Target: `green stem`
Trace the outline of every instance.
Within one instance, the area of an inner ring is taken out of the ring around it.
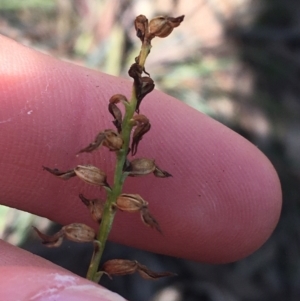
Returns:
[[[130,122],[134,114],[137,102],[135,87],[133,86],[131,100],[126,106],[126,110],[122,125],[122,136],[124,143],[122,149],[117,152],[117,159],[114,177],[114,183],[111,191],[108,192],[108,196],[104,208],[101,223],[94,246],[94,252],[87,274],[87,279],[97,282],[100,280],[101,274],[97,273],[103,252],[112,226],[116,211],[113,205],[115,204],[118,197],[122,192],[125,177],[123,177],[123,168],[127,155],[129,147],[131,130],[132,130],[132,126]],[[144,67],[146,59],[150,51],[151,46],[150,43],[143,43],[141,49],[139,60],[139,64]]]

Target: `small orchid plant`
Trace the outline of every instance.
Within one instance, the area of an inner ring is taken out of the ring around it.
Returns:
[[[60,179],[67,180],[73,177],[77,177],[89,184],[104,187],[106,194],[106,200],[98,199],[88,199],[80,193],[79,198],[89,211],[93,220],[99,224],[99,229],[97,233],[89,226],[79,223],[73,223],[62,227],[60,231],[51,236],[46,235],[34,228],[44,244],[49,247],[58,247],[62,242],[64,238],[77,242],[94,242],[94,251],[87,273],[87,278],[98,283],[103,274],[110,276],[131,274],[137,272],[145,279],[154,279],[174,275],[169,272],[154,272],[135,260],[115,259],[106,261],[100,269],[100,262],[116,213],[122,211],[131,213],[139,212],[144,224],[162,233],[159,223],[149,211],[147,202],[141,195],[123,192],[123,185],[127,177],[139,177],[153,173],[155,177],[164,178],[172,177],[170,173],[160,168],[153,159],[143,158],[129,159],[130,155],[136,155],[139,144],[151,127],[150,121],[145,115],[140,113],[141,102],[154,88],[154,82],[145,68],[146,59],[150,52],[152,39],[156,37],[165,38],[172,32],[174,28],[179,26],[183,20],[184,16],[174,18],[165,16],[156,17],[149,21],[144,15],[139,15],[134,22],[137,37],[141,40],[141,50],[128,72],[129,76],[133,78],[133,83],[131,99],[121,94],[115,94],[108,101],[108,111],[114,117],[113,124],[116,129],[105,129],[97,134],[95,140],[86,147],[82,149],[77,153],[93,152],[101,147],[105,147],[116,154],[116,163],[113,184],[108,184],[106,173],[97,167],[90,165],[80,165],[66,171],[44,167],[44,169]],[[120,109],[119,104],[125,107],[124,117]]]

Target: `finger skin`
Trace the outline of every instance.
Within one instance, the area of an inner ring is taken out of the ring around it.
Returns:
[[[54,301],[79,301],[83,300],[88,301],[122,301],[124,299],[118,295],[107,290],[100,286],[73,274],[37,256],[1,241],[0,242],[0,284],[1,300],[12,301],[26,301],[30,300],[35,301]]]
[[[163,236],[144,226],[137,214],[118,213],[110,238],[115,241],[151,251],[208,262],[230,262],[249,255],[265,242],[277,224],[281,208],[281,189],[277,174],[268,160],[258,149],[236,133],[214,120],[200,113],[167,95],[155,91],[143,100],[140,111],[150,119],[152,127],[140,144],[137,156],[154,158],[158,166],[172,174],[173,178],[161,179],[150,176],[139,178],[131,178],[126,181],[124,192],[141,194],[148,202],[150,211],[160,223]],[[0,89],[1,93],[0,116],[1,139],[0,144],[1,187],[0,200],[4,204],[47,217],[62,224],[81,222],[96,227],[77,195],[82,192],[86,197],[105,196],[104,191],[83,183],[77,177],[65,182],[42,170],[42,166],[67,170],[79,164],[95,164],[108,174],[108,181],[112,184],[115,154],[104,149],[76,157],[76,153],[91,142],[99,131],[113,127],[112,118],[107,109],[108,99],[114,94],[121,93],[130,98],[131,84],[128,80],[113,77],[57,60],[29,49],[1,36],[0,41]]]

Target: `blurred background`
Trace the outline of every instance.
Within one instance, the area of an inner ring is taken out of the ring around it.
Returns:
[[[196,1],[178,0],[25,0],[0,0],[0,33],[38,50],[68,61],[118,76],[127,77],[127,70],[139,50],[139,43],[132,25],[136,15],[145,14],[148,18],[163,14],[175,16],[185,14],[185,22],[166,39],[155,39],[153,49],[147,63],[157,88],[175,97],[218,120],[239,133],[256,145],[270,158],[280,176],[284,199],[282,215],[278,226],[272,236],[262,248],[244,260],[226,265],[207,265],[144,252],[114,244],[109,244],[108,258],[134,258],[155,270],[167,270],[175,272],[180,276],[153,282],[145,281],[137,275],[116,278],[112,281],[105,279],[102,284],[132,301],[194,301],[198,300],[211,301],[263,301],[300,300],[300,155],[300,140],[298,136],[300,125],[300,3],[296,0],[200,0]],[[32,233],[31,225],[36,224],[42,230],[58,227],[47,220],[1,206],[0,211],[0,237],[55,262],[80,275],[85,275],[87,263],[90,257],[90,246],[74,244],[66,241],[60,249],[46,249]]]

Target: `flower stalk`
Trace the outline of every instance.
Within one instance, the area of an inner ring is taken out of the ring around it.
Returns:
[[[87,273],[87,279],[97,282],[99,281],[102,275],[97,273],[98,269],[105,246],[108,237],[112,226],[116,211],[114,208],[118,197],[122,192],[123,186],[125,179],[123,175],[123,169],[129,148],[131,131],[133,126],[130,121],[133,117],[136,109],[137,100],[135,86],[133,85],[131,98],[128,104],[125,105],[125,115],[122,124],[122,131],[121,135],[123,139],[123,148],[117,152],[117,159],[114,177],[114,184],[110,193],[108,191],[108,197],[104,207],[101,224],[96,238],[99,243],[94,249],[94,253]],[[139,63],[140,66],[144,68],[145,62],[152,46],[147,43],[143,43],[141,49]]]

